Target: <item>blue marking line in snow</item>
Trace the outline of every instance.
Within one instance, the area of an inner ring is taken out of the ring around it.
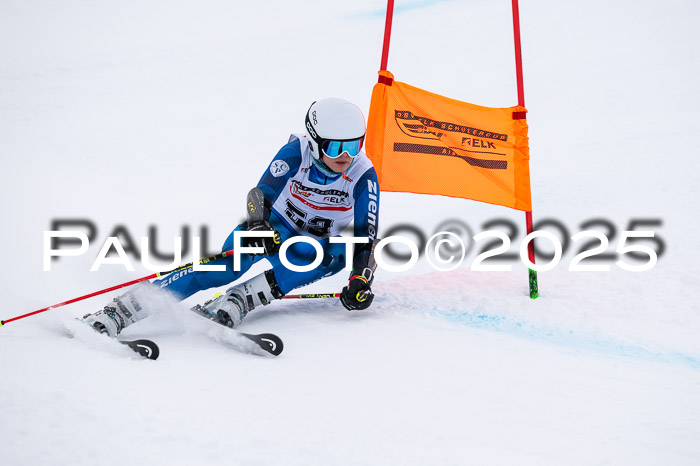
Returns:
[[[437,314],[446,318],[472,327],[493,330],[513,335],[534,341],[551,343],[563,346],[606,354],[611,354],[653,361],[678,364],[689,367],[695,370],[700,370],[700,358],[678,352],[657,352],[642,346],[596,335],[577,333],[572,330],[538,327],[531,323],[518,321],[502,316],[457,311],[453,312],[437,312]]]
[[[406,12],[430,7],[441,3],[445,3],[452,0],[423,0],[421,1],[416,1],[405,3],[394,3],[394,15],[400,14]],[[379,17],[384,18],[386,15],[386,8],[363,12],[350,15],[352,17]]]

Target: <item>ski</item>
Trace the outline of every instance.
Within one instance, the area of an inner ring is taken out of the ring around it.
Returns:
[[[281,338],[274,334],[269,333],[257,334],[249,334],[240,332],[236,332],[241,336],[256,343],[263,350],[275,356],[277,356],[282,353],[284,347]]]
[[[221,322],[217,317],[210,314],[201,305],[197,305],[189,309],[192,311],[201,316],[222,326],[227,328],[236,335],[255,343],[256,347],[272,355],[277,356],[282,353],[284,347],[282,339],[276,335],[271,333],[255,334],[250,334],[241,332],[234,329]],[[244,346],[234,347],[237,351],[246,352],[251,352]]]
[[[105,332],[101,332],[91,326],[87,326],[78,319],[73,320],[75,321],[66,322],[63,328],[66,337],[73,339],[78,336],[77,340],[89,344],[94,347],[91,341],[94,335],[97,340],[106,339],[113,340],[128,347],[141,356],[147,359],[156,360],[159,356],[160,352],[157,344],[151,340],[146,339],[128,340],[120,340],[116,338],[112,338]]]
[[[159,357],[159,348],[156,343],[150,340],[144,339],[138,339],[140,340],[128,341],[116,340],[120,343],[129,346],[132,350],[136,352],[143,357],[148,359],[155,360]]]

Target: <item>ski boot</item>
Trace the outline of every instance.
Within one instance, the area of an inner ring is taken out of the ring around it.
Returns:
[[[113,338],[120,334],[124,328],[146,317],[148,313],[143,307],[143,303],[147,302],[147,296],[153,292],[153,285],[146,283],[126,293],[115,298],[101,310],[84,316],[81,321],[91,326],[96,330]]]
[[[195,306],[192,310],[213,320],[220,324],[233,328],[238,326],[249,312],[258,306],[269,304],[272,300],[282,298],[283,294],[277,284],[273,272],[269,270],[247,281],[234,286],[228,289],[225,294],[219,295],[212,300],[205,302],[203,306]]]

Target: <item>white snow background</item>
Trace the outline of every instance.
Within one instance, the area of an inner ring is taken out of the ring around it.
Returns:
[[[79,324],[74,318],[101,308],[114,292],[0,327],[0,462],[4,465],[68,464],[395,465],[471,464],[594,465],[700,465],[700,308],[697,129],[700,4],[688,0],[564,2],[541,0],[520,2],[524,69],[530,140],[534,219],[559,218],[574,235],[586,220],[606,217],[618,227],[610,252],[632,218],[662,218],[656,232],[667,248],[651,272],[624,272],[611,262],[611,272],[570,272],[567,267],[580,245],[571,246],[557,267],[540,275],[541,298],[528,300],[526,268],[515,262],[512,272],[470,272],[476,247],[457,271],[433,272],[424,258],[411,273],[378,272],[375,302],[368,311],[348,312],[336,301],[278,302],[250,314],[241,329],[252,333],[273,332],[284,338],[285,350],[278,358],[245,355],[228,347],[226,330],[188,312],[186,306],[208,299],[214,291],[199,294],[180,305],[158,309],[152,317],[124,331],[124,338],[153,338],[162,348],[159,361],[148,361]],[[313,100],[334,95],[356,102],[367,113],[382,49],[384,0],[283,2],[171,1],[0,0],[0,244],[2,296],[0,318],[6,319],[151,273],[138,265],[135,273],[113,264],[88,272],[108,234],[120,224],[137,240],[156,224],[159,250],[169,251],[182,226],[209,226],[210,249],[216,249],[244,215],[244,197],[291,132],[302,131],[304,113]],[[388,67],[397,79],[433,92],[480,105],[503,107],[517,104],[510,1],[430,1],[397,1]],[[477,233],[488,219],[507,218],[524,225],[523,213],[472,201],[386,192],[382,198],[380,231],[398,223],[413,223],[430,233],[445,219],[461,218]],[[42,271],[42,233],[58,218],[88,218],[98,225],[98,236],[84,257],[54,260],[51,273]],[[310,286],[304,291],[339,291],[348,277],[343,273]]]

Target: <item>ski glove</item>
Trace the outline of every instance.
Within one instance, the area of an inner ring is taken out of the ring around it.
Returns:
[[[372,302],[374,297],[369,283],[366,278],[360,275],[356,275],[351,277],[348,285],[344,287],[340,295],[340,300],[344,307],[349,310],[363,310],[368,308]]]
[[[241,238],[241,246],[248,247],[260,247],[264,248],[265,252],[264,254],[252,254],[255,255],[264,255],[273,256],[279,252],[281,245],[281,240],[279,232],[273,228],[271,224],[268,221],[252,222],[246,231],[272,231],[275,235],[271,237],[263,237]]]

